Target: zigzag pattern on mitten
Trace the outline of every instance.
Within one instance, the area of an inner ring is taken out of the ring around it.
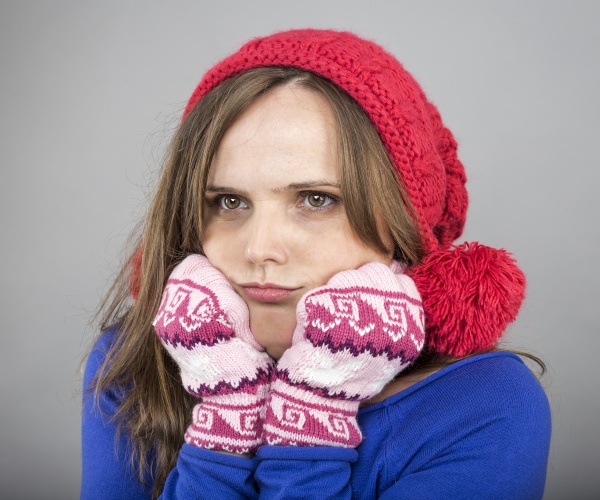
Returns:
[[[169,279],[164,290],[161,303],[153,324],[163,342],[175,346],[179,344],[189,349],[197,343],[212,345],[220,340],[232,337],[234,333],[216,296],[209,288],[199,285],[190,280]]]
[[[285,352],[277,364],[264,426],[264,439],[273,444],[312,446],[316,445],[356,447],[362,439],[356,420],[359,404],[381,392],[385,385],[417,358],[424,344],[424,319],[421,299],[412,280],[397,268],[378,263],[369,263],[356,270],[343,271],[333,276],[326,285],[306,294],[299,303],[297,309],[298,323],[294,334],[292,347]]]
[[[195,406],[192,415],[192,423],[188,428],[185,435],[185,440],[188,444],[208,449],[222,450],[237,453],[248,453],[256,450],[262,441],[261,436],[268,386],[256,386],[255,392],[239,392],[235,394],[231,394],[224,398],[212,397]]]
[[[306,310],[305,337],[317,346],[325,344],[334,353],[345,348],[355,355],[369,351],[374,357],[386,353],[389,359],[400,357],[406,362],[412,362],[423,347],[424,339],[424,318],[421,300],[401,292],[381,291],[364,287],[356,287],[348,289],[327,288],[306,297],[305,304]],[[388,334],[381,336],[380,331]]]
[[[263,438],[267,444],[291,446],[322,446],[355,447],[360,443],[362,436],[356,418],[356,412],[357,402],[326,398],[299,387],[291,386],[280,380],[275,380],[272,385],[264,426]]]
[[[268,358],[246,342],[236,336],[233,328],[227,318],[218,298],[212,290],[187,279],[168,279],[159,310],[153,322],[157,335],[171,356],[178,361],[184,386],[188,392],[198,397],[209,395],[231,393],[250,385],[269,382],[270,367]]]

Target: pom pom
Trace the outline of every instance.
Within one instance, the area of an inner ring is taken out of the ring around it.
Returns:
[[[525,288],[525,276],[508,252],[484,246],[477,243],[465,243],[451,249],[434,251],[426,256],[420,264],[408,271],[416,284],[424,303],[426,330],[426,344],[428,348],[443,355],[458,357],[491,349],[510,322],[514,321],[524,298]]]

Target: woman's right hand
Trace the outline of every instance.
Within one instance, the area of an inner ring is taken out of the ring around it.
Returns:
[[[249,313],[245,302],[233,289],[223,274],[212,266],[203,255],[190,255],[177,266],[169,277],[158,312],[153,324],[160,341],[179,366],[184,387],[191,394],[204,400],[194,408],[192,423],[186,434],[186,441],[190,444],[211,449],[241,453],[253,451],[259,446],[265,403],[273,361],[253,338],[249,325]]]

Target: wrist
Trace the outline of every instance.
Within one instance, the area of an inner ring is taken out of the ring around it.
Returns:
[[[265,417],[265,410],[268,387],[267,383],[247,388],[231,394],[207,396],[193,408],[192,423],[188,428],[184,438],[187,443],[198,447],[240,455],[244,455],[255,452],[262,443],[262,424]]]
[[[268,444],[290,446],[322,446],[355,447],[360,443],[362,436],[356,418],[360,402],[356,400],[335,399],[298,385],[293,385],[287,381],[280,378],[272,382],[263,429],[263,441]]]

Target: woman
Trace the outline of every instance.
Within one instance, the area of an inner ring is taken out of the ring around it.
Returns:
[[[540,498],[543,493],[550,435],[549,403],[536,379],[515,354],[495,350],[495,344],[509,322],[515,318],[524,295],[524,277],[508,253],[475,244],[451,247],[462,231],[467,205],[464,170],[456,155],[456,142],[416,82],[393,57],[376,45],[348,33],[298,29],[254,40],[210,70],[193,93],[173,142],[139,247],[118,277],[103,307],[103,333],[89,357],[85,380],[82,497],[198,497],[459,498]]]

